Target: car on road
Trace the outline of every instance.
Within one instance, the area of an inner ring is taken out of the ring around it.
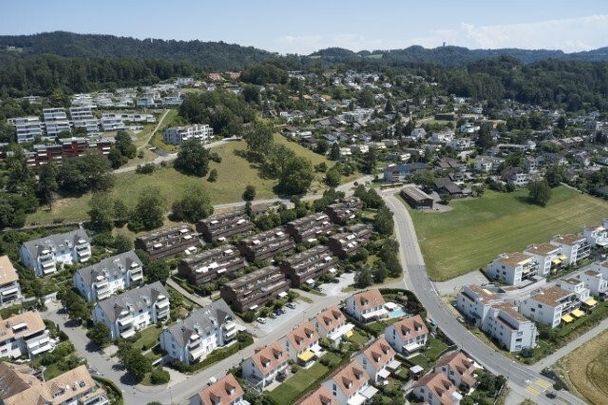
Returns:
[[[290,302],[286,304],[286,308],[287,307],[291,309],[295,309],[295,305],[296,307],[295,303]]]
[[[280,309],[278,309],[274,312],[278,315],[276,316],[281,315],[282,315],[286,312],[284,311],[283,310],[279,308]]]
[[[269,317],[272,319],[276,319],[277,318],[277,314],[274,312],[272,313],[271,313]]]
[[[545,395],[546,395],[547,398],[551,399],[555,399],[557,396],[555,392],[551,391],[547,391]]]
[[[262,317],[258,317],[257,320],[257,322],[261,324],[265,324],[266,322],[266,318]]]

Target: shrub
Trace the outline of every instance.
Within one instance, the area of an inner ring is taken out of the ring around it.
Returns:
[[[168,383],[170,379],[170,375],[169,372],[159,367],[153,369],[151,375],[150,379],[152,384],[156,385]]]

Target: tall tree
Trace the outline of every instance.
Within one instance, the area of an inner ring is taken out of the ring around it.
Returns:
[[[187,190],[181,200],[177,201],[173,204],[172,211],[173,217],[178,220],[185,220],[192,223],[198,222],[200,220],[206,218],[213,213],[213,207],[209,196],[205,189],[202,186],[196,185]]]
[[[133,231],[150,230],[163,226],[166,206],[166,201],[159,188],[155,187],[149,187],[144,189],[140,195],[136,206],[130,215],[129,222],[129,226]]]
[[[282,191],[289,194],[301,194],[306,193],[311,184],[314,177],[313,167],[309,160],[299,156],[297,156],[290,160],[281,174],[279,181],[278,188]]]
[[[44,165],[41,169],[39,173],[39,179],[38,183],[37,192],[39,198],[42,203],[47,204],[52,208],[53,198],[54,200],[54,194],[58,189],[58,185],[57,181],[58,171],[57,166],[52,162],[47,163],[49,164]]]
[[[177,157],[174,163],[174,167],[180,172],[200,177],[204,177],[208,173],[209,159],[209,152],[200,142],[195,139],[190,139],[181,144]]]
[[[102,232],[112,230],[114,221],[114,203],[111,197],[108,193],[98,192],[93,194],[91,199],[89,202],[89,211],[88,211],[91,227],[96,230]]]
[[[529,196],[530,200],[534,203],[544,207],[550,201],[552,193],[551,188],[546,180],[543,179],[538,181],[533,181],[528,184]]]

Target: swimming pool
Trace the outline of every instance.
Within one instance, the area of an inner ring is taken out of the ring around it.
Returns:
[[[392,318],[397,318],[402,317],[408,315],[408,314],[402,306],[391,311],[389,311],[389,317]]]

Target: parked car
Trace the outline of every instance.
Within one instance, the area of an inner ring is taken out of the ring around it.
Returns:
[[[286,304],[286,307],[293,309],[295,309],[295,306],[297,306],[293,303],[290,302]]]
[[[266,318],[262,317],[258,317],[257,320],[257,322],[261,324],[265,324],[266,322]]]

